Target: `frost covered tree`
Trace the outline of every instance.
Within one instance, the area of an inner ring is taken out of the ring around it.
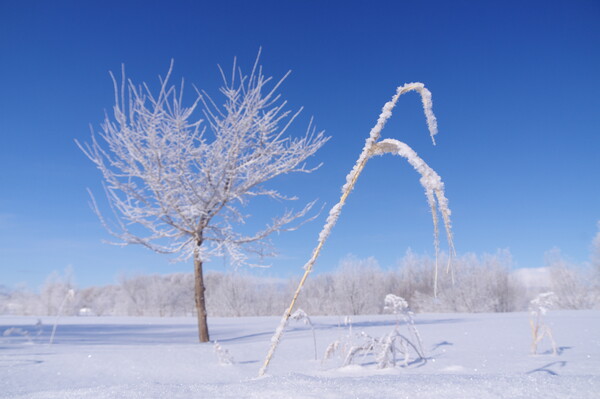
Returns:
[[[373,295],[383,284],[384,277],[379,266],[377,261],[372,257],[365,259],[361,259],[350,255],[342,259],[337,270],[333,285],[335,300],[339,314],[351,315],[370,314],[375,314],[380,312],[380,302],[377,295]]]
[[[596,234],[592,242],[592,247],[591,260],[592,266],[596,274],[596,278],[600,281],[600,220],[597,224],[599,230]]]
[[[550,273],[550,281],[552,290],[560,300],[556,305],[558,308],[567,309],[586,309],[593,308],[597,302],[596,294],[594,291],[594,283],[593,272],[584,265],[576,265],[564,258],[560,250],[556,248],[545,253],[545,261]]]
[[[62,309],[67,314],[72,314],[74,311],[73,306],[75,301],[69,301],[68,304],[63,300],[67,297],[69,292],[73,290],[72,277],[72,271],[69,266],[65,271],[64,276],[56,272],[51,273],[46,279],[40,293],[40,299],[45,308],[43,314],[50,316],[54,316],[58,315],[63,305],[67,305],[68,309]]]
[[[139,244],[159,253],[178,254],[178,261],[193,258],[195,275],[195,301],[197,310],[200,342],[209,341],[204,291],[203,262],[214,256],[226,256],[234,264],[251,264],[253,255],[270,255],[267,237],[274,232],[294,229],[311,208],[312,202],[299,211],[287,211],[275,218],[261,230],[249,233],[240,227],[249,218],[244,209],[250,199],[260,197],[282,200],[294,199],[264,185],[271,179],[292,172],[310,172],[314,170],[303,163],[328,140],[321,132],[317,133],[310,123],[305,134],[295,137],[288,135],[288,129],[299,113],[290,113],[277,92],[286,75],[281,80],[273,82],[263,74],[257,58],[250,75],[244,75],[234,62],[230,78],[221,71],[224,83],[220,91],[225,100],[221,106],[204,92],[196,90],[196,99],[188,106],[183,106],[183,83],[178,88],[169,83],[173,65],[155,93],[146,85],[137,86],[123,75],[120,85],[113,76],[115,99],[112,116],[107,115],[97,136],[93,131],[90,144],[77,144],[102,173],[108,202],[115,217],[110,221],[104,218],[92,195],[92,205],[103,224],[121,245]]]

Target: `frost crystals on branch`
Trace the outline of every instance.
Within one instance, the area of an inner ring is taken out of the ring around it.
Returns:
[[[272,339],[272,345],[268,352],[263,365],[259,372],[259,376],[264,375],[291,314],[299,294],[320,253],[325,242],[330,234],[340,215],[343,207],[367,162],[373,155],[381,155],[388,152],[395,153],[407,159],[410,164],[421,174],[421,183],[425,189],[428,202],[432,212],[434,228],[434,242],[436,254],[436,264],[434,282],[434,295],[437,295],[438,276],[437,257],[439,250],[437,209],[438,207],[444,221],[451,256],[446,270],[451,271],[451,257],[455,254],[451,232],[450,213],[447,200],[444,194],[444,187],[440,177],[407,145],[397,140],[384,140],[379,142],[381,132],[387,121],[392,116],[392,111],[401,95],[411,91],[417,91],[421,96],[424,111],[431,139],[435,145],[435,136],[438,132],[437,127],[437,121],[432,110],[431,92],[421,83],[409,83],[398,87],[395,94],[390,101],[385,104],[375,126],[371,130],[359,157],[346,179],[339,202],[333,206],[329,213],[327,220],[319,235],[317,245],[313,251],[312,256],[304,266],[305,272],[292,299],[291,303],[284,315]]]
[[[222,71],[224,104],[220,105],[205,93],[197,90],[196,100],[188,106],[183,106],[183,82],[179,88],[169,84],[173,63],[156,93],[145,84],[138,86],[123,76],[120,85],[113,76],[115,99],[112,116],[106,115],[99,137],[92,133],[91,143],[78,145],[103,174],[107,198],[114,215],[114,223],[109,225],[92,195],[93,208],[108,231],[119,240],[120,245],[141,244],[159,253],[178,254],[181,260],[194,259],[195,279],[195,296],[201,343],[209,340],[204,296],[203,263],[213,256],[226,256],[235,264],[250,264],[251,256],[272,254],[266,240],[271,233],[295,229],[293,222],[306,215],[313,203],[298,212],[286,211],[260,231],[248,234],[241,233],[238,228],[247,221],[248,215],[242,210],[251,198],[264,197],[280,200],[294,200],[265,185],[268,181],[280,175],[295,172],[309,173],[314,170],[303,163],[328,140],[310,124],[305,134],[298,137],[285,135],[300,111],[291,114],[277,92],[285,77],[274,83],[264,75],[257,58],[250,75],[244,75],[235,62],[229,80]],[[199,107],[204,120],[195,116]]]

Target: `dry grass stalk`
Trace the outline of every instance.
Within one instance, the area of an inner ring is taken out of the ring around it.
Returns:
[[[295,292],[289,307],[285,312],[271,340],[271,345],[263,365],[259,371],[259,376],[263,376],[266,371],[277,346],[280,341],[300,292],[308,276],[312,270],[325,242],[330,234],[340,215],[342,209],[350,193],[353,189],[368,160],[374,155],[380,155],[386,152],[393,152],[405,157],[422,175],[421,183],[425,186],[428,200],[433,213],[436,254],[438,250],[436,200],[442,214],[448,235],[448,239],[452,253],[454,252],[450,230],[450,212],[443,191],[443,184],[437,174],[422,161],[410,147],[396,140],[385,140],[378,142],[383,128],[392,114],[392,111],[401,95],[411,91],[417,91],[421,97],[430,135],[434,145],[437,132],[437,121],[432,110],[431,92],[421,83],[409,83],[397,88],[396,92],[390,101],[385,104],[375,126],[371,130],[362,151],[353,168],[347,176],[340,199],[331,209],[325,224],[319,235],[319,239],[310,259],[304,266],[304,274]],[[437,267],[436,265],[435,290],[437,294]]]

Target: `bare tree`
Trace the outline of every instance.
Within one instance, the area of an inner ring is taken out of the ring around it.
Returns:
[[[590,256],[592,267],[595,272],[595,276],[600,289],[600,220],[597,224],[599,230],[594,237],[592,242],[591,257]]]
[[[384,280],[383,274],[376,260],[372,257],[364,259],[359,259],[355,256],[349,255],[342,260],[337,270],[333,284],[335,299],[339,313],[348,315],[373,314],[380,313],[380,296],[378,291],[381,290]]]
[[[286,102],[281,100],[277,90],[287,75],[273,84],[264,76],[257,58],[250,75],[246,76],[234,64],[230,79],[221,71],[224,83],[220,91],[225,98],[224,104],[220,106],[204,92],[196,90],[196,99],[188,108],[182,104],[183,84],[178,88],[169,84],[172,66],[161,83],[157,95],[145,84],[138,87],[124,77],[119,85],[113,75],[115,98],[112,118],[107,115],[101,127],[100,139],[92,132],[91,144],[78,145],[103,174],[107,198],[115,216],[112,225],[103,217],[92,195],[92,205],[105,227],[122,245],[141,244],[159,253],[178,254],[180,260],[194,259],[195,281],[195,297],[198,319],[200,342],[209,341],[203,277],[203,262],[213,256],[227,256],[234,264],[251,264],[252,255],[271,255],[267,239],[270,233],[297,228],[293,222],[304,218],[313,203],[298,212],[286,211],[282,216],[275,218],[260,231],[249,234],[242,233],[240,227],[249,217],[243,210],[249,199],[260,196],[280,200],[293,200],[274,189],[265,187],[264,183],[280,175],[292,172],[312,172],[303,163],[329,139],[309,125],[305,134],[294,138],[285,134],[300,111],[293,113],[285,109]],[[197,109],[201,109],[205,120],[195,117]]]

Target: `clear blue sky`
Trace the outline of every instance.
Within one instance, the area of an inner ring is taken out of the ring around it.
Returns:
[[[124,62],[131,78],[152,83],[167,70],[171,58],[175,59],[175,76],[215,93],[219,79],[217,64],[229,67],[235,55],[247,68],[262,45],[265,72],[279,78],[290,68],[293,72],[281,90],[292,108],[306,107],[296,129],[301,133],[310,115],[332,138],[314,160],[325,164],[316,174],[290,177],[277,182],[286,193],[300,195],[302,203],[317,197],[327,207],[319,219],[299,231],[275,238],[281,254],[265,274],[284,277],[298,274],[309,256],[323,222],[382,107],[400,84],[421,80],[432,92],[440,129],[437,147],[431,145],[417,95],[404,96],[382,136],[397,138],[411,145],[444,179],[452,209],[457,252],[494,252],[499,248],[509,248],[518,267],[542,267],[545,252],[556,247],[576,263],[586,262],[600,212],[600,2],[596,1],[351,1],[30,1],[0,1],[0,285],[14,287],[21,282],[36,291],[50,272],[72,267],[78,286],[113,283],[119,273],[164,273],[193,270],[190,264],[171,264],[168,257],[142,248],[109,246],[100,241],[109,238],[88,206],[87,186],[101,195],[100,174],[73,143],[90,139],[89,125],[98,126],[113,103],[109,70],[118,71]],[[331,271],[348,252],[360,257],[375,256],[383,267],[392,267],[409,247],[417,253],[433,253],[430,215],[416,173],[400,159],[392,156],[371,160],[317,264],[316,271]],[[271,215],[259,208],[255,216],[260,221]],[[218,259],[209,268],[223,268]]]

